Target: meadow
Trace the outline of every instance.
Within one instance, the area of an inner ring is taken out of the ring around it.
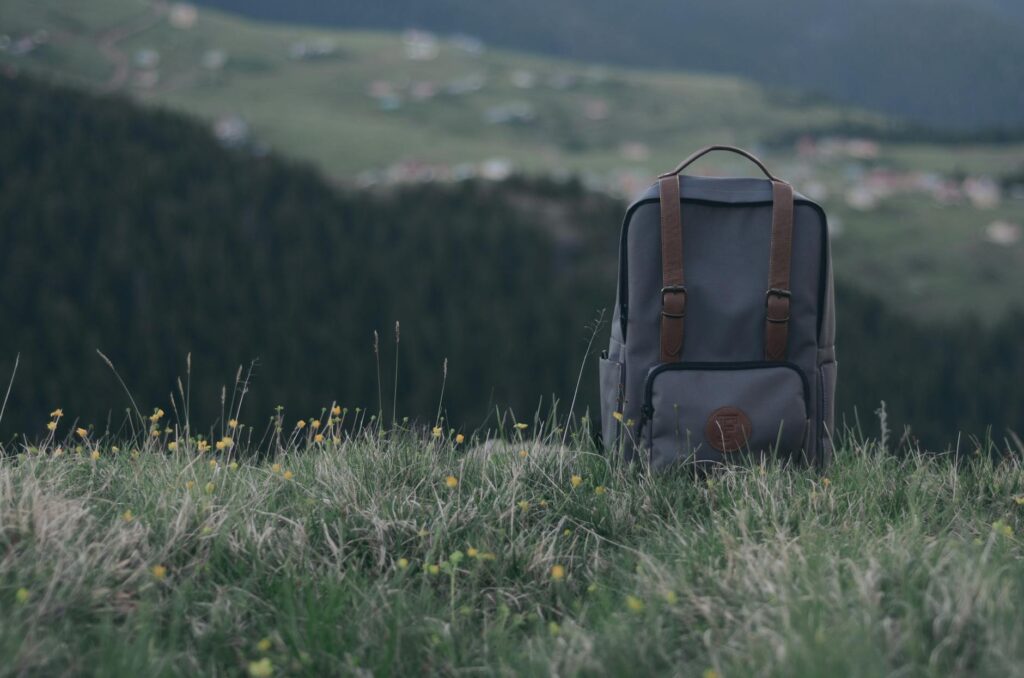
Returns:
[[[1024,508],[1024,472],[1019,441],[997,454],[992,446],[960,444],[959,455],[899,451],[853,430],[842,435],[835,463],[825,474],[774,465],[726,469],[698,479],[683,470],[654,477],[597,450],[586,435],[542,420],[506,425],[487,436],[446,428],[415,429],[333,407],[316,418],[297,421],[279,411],[265,429],[230,420],[214,435],[198,436],[159,410],[134,422],[135,431],[109,434],[73,423],[58,409],[39,444],[6,445],[0,472],[0,672],[9,675],[399,675],[414,674],[770,676],[833,675],[1023,675],[1024,546],[1019,536]]]
[[[947,322],[952,311],[993,324],[1020,305],[1010,290],[1024,286],[1024,244],[997,245],[990,242],[985,229],[997,220],[1019,225],[1021,199],[1009,195],[998,205],[980,209],[968,203],[943,204],[922,191],[892,194],[868,211],[849,206],[846,195],[865,172],[925,173],[944,178],[983,176],[998,182],[1017,173],[1024,162],[1024,146],[1018,136],[962,138],[910,127],[906,122],[799,92],[721,74],[653,71],[539,56],[485,46],[479,53],[449,36],[439,35],[428,58],[409,58],[408,36],[378,31],[322,29],[256,21],[202,7],[187,27],[175,27],[167,4],[139,0],[13,0],[0,5],[0,26],[13,42],[42,32],[45,38],[27,55],[0,49],[0,68],[126,97],[154,108],[188,114],[210,129],[219,121],[244,125],[250,146],[309,164],[332,183],[347,187],[384,186],[408,181],[451,180],[468,174],[510,171],[532,177],[578,176],[587,187],[625,200],[642,191],[651,179],[703,144],[732,143],[755,149],[778,174],[821,201],[831,220],[838,274],[914,318]],[[865,137],[880,142],[877,157],[801,156],[796,143],[800,138]],[[751,166],[728,157],[712,157],[694,169],[712,173],[750,173]],[[617,219],[604,226],[609,247],[617,241]]]

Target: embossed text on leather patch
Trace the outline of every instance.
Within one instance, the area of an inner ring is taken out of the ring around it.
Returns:
[[[705,438],[712,447],[722,452],[732,452],[745,448],[752,434],[752,425],[748,416],[741,409],[734,407],[721,407],[713,412],[708,419],[705,429]]]

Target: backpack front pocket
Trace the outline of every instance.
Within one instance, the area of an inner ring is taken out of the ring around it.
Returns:
[[[649,453],[652,469],[660,470],[678,461],[718,463],[773,454],[795,457],[804,447],[807,437],[809,386],[804,374],[795,364],[783,362],[744,362],[740,363],[665,363],[653,367],[647,376],[639,437]]]

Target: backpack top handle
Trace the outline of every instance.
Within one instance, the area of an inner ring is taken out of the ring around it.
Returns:
[[[660,175],[659,178],[668,177],[679,174],[687,167],[698,159],[707,154],[714,151],[728,151],[745,157],[760,168],[767,178],[775,182],[782,182],[782,180],[773,175],[762,162],[755,156],[747,151],[737,147],[726,145],[711,145],[697,151],[684,160],[673,170]]]

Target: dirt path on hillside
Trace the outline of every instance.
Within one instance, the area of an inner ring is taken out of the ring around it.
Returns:
[[[114,71],[106,83],[101,87],[101,91],[110,92],[120,90],[126,85],[131,73],[131,61],[129,55],[122,51],[117,44],[128,38],[151,28],[162,20],[167,11],[166,2],[160,1],[153,3],[151,12],[142,15],[126,23],[109,29],[100,35],[97,45],[98,49],[113,66]]]

